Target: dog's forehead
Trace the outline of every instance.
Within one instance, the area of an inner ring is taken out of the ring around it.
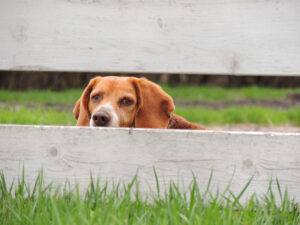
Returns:
[[[127,77],[104,77],[96,84],[95,89],[102,92],[109,93],[116,93],[114,92],[123,93],[134,93],[135,91],[135,89],[133,85],[129,80]]]

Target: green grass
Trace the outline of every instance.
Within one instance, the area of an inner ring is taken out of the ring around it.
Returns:
[[[78,100],[82,93],[83,89],[70,89],[62,91],[38,90],[20,91],[2,90],[0,88],[0,102],[26,103],[36,103],[34,102],[43,103],[53,103],[72,104],[76,102]]]
[[[82,93],[82,89],[70,89],[61,92],[45,91],[40,91],[36,90],[21,92],[16,91],[0,90],[0,102],[6,102],[8,105],[0,109],[0,123],[27,124],[62,125],[74,125],[75,121],[70,108],[68,112],[58,112],[54,110],[45,109],[44,105],[48,103],[57,104],[69,104],[67,108],[75,103]],[[300,111],[299,107],[285,110],[262,107],[239,106],[216,110],[207,108],[193,107],[188,107],[184,108],[177,105],[175,112],[190,121],[206,125],[220,125],[227,124],[248,123],[268,125],[277,125],[290,124],[300,126]],[[172,96],[177,99],[190,100],[220,101],[227,100],[252,99],[281,99],[292,93],[300,93],[300,88],[294,89],[280,89],[256,87],[251,87],[227,89],[223,88],[215,87],[178,86],[174,88],[163,84],[163,88]],[[20,105],[28,104],[38,104],[30,109],[23,107],[17,110],[7,108],[9,103],[16,103]]]
[[[197,86],[181,86],[171,87],[166,85],[162,85],[163,89],[175,99],[192,100],[215,101],[229,100],[252,99],[281,99],[285,97],[289,94],[296,93],[300,93],[300,88],[294,89],[277,89],[273,88],[259,87],[231,88],[229,89],[217,87]],[[73,104],[78,100],[82,93],[83,89],[70,89],[58,92],[47,90],[40,91],[36,90],[26,91],[22,92],[18,91],[13,91],[0,89],[0,102],[33,103],[31,102],[48,103],[62,103]]]
[[[190,107],[186,108],[176,107],[175,113],[176,113],[184,117],[189,121],[199,123],[205,125],[222,125],[226,124],[249,123],[267,125],[277,125],[290,124],[300,126],[300,108],[296,108],[287,110],[283,110],[260,107],[234,107],[218,110],[203,108]],[[6,108],[0,108],[0,124],[30,124],[53,125],[75,125],[75,120],[72,112],[57,112],[51,109],[49,110],[41,108],[30,109],[22,107],[18,109]]]
[[[0,124],[20,124],[43,125],[75,125],[75,119],[72,113],[68,112],[55,112],[57,111],[51,109],[49,110],[41,108],[28,109],[26,108],[22,107],[18,109],[6,108],[0,108]]]
[[[292,89],[287,89],[289,88],[282,89],[263,87],[251,86],[253,87],[233,88],[212,87],[204,86],[181,86],[171,87],[163,84],[163,89],[175,99],[191,100],[214,101],[234,100],[249,99],[283,99],[288,95],[294,93],[300,93],[300,88]]]
[[[217,125],[230,124],[247,123],[267,125],[275,125],[292,124],[298,126],[300,125],[300,108],[295,108],[287,110],[274,109],[270,108],[249,106],[239,106],[237,107],[231,107],[223,109],[217,110],[204,108],[190,107],[184,108],[176,107],[175,113],[179,114],[185,118],[189,121],[194,122],[199,122],[205,125]]]
[[[282,193],[278,180],[276,180],[277,190],[273,190],[270,186],[265,195],[259,196],[253,195],[244,203],[240,203],[241,198],[250,184],[251,180],[242,188],[240,193],[232,193],[229,186],[224,192],[210,193],[210,179],[205,189],[201,191],[195,179],[186,190],[180,189],[178,185],[171,183],[168,188],[168,192],[162,192],[157,184],[157,192],[142,196],[139,191],[138,181],[135,177],[129,185],[121,182],[114,185],[107,182],[103,183],[92,181],[86,190],[79,190],[78,186],[72,189],[68,184],[60,188],[54,188],[50,185],[46,186],[41,172],[34,185],[29,185],[22,176],[15,185],[7,186],[3,173],[0,180],[0,217],[1,225],[11,225],[15,224],[30,225],[70,225],[90,225],[95,224],[124,225],[128,224],[135,225],[185,225],[189,224],[206,225],[238,225],[242,224],[249,225],[262,225],[287,224],[296,225],[300,224],[299,204],[290,199],[286,190]],[[276,205],[277,201],[281,206]]]

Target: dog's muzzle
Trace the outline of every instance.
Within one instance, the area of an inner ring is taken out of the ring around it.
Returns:
[[[92,116],[92,119],[94,123],[95,126],[109,126],[109,125],[111,121],[111,117],[109,113],[105,111],[97,111],[99,112],[95,112]]]
[[[118,127],[119,120],[118,117],[110,103],[107,103],[107,104],[100,106],[97,111],[92,114],[90,120],[90,126],[93,127],[101,126],[102,127]]]

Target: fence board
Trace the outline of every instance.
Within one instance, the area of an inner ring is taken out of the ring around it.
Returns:
[[[254,0],[239,1],[233,0],[154,0],[150,1],[130,0],[45,0],[41,1],[33,0],[0,0],[0,70],[88,71],[129,72],[166,72],[177,73],[278,75],[300,75],[300,0],[279,0],[275,1],[263,0],[258,1]]]
[[[119,180],[128,181],[133,178],[137,170],[143,191],[148,191],[148,184],[155,191],[155,181],[152,168],[155,167],[162,183],[167,183],[172,180],[179,180],[187,184],[193,179],[192,171],[203,189],[206,185],[213,168],[213,186],[223,188],[231,181],[231,188],[234,193],[239,193],[250,178],[255,176],[246,194],[248,196],[255,191],[257,193],[266,193],[270,179],[278,177],[283,188],[288,187],[289,193],[300,203],[300,133],[273,133],[251,132],[225,132],[178,130],[102,128],[61,127],[51,126],[32,126],[0,125],[0,170],[3,170],[8,182],[20,175],[20,168],[24,163],[27,179],[32,182],[35,178],[40,168],[43,166],[46,180],[60,183],[66,179],[75,180],[85,187],[89,181],[90,171],[95,175],[101,175],[102,179]]]

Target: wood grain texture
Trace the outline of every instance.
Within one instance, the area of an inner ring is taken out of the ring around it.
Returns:
[[[78,182],[82,186],[86,186],[89,181],[91,171],[94,176],[100,175],[102,179],[130,181],[136,173],[137,169],[142,191],[156,190],[153,167],[156,168],[161,184],[167,184],[172,180],[176,182],[184,182],[187,186],[195,175],[202,189],[206,187],[212,169],[213,171],[212,188],[219,187],[223,190],[231,181],[231,190],[237,194],[241,191],[249,179],[253,176],[254,178],[245,196],[249,196],[254,192],[259,194],[266,193],[271,178],[278,178],[283,189],[287,187],[290,195],[300,202],[300,133],[273,133],[251,132],[226,132],[179,130],[99,128],[66,127],[44,126],[32,126],[0,125],[0,170],[4,171],[8,183],[19,175],[23,164],[25,165],[26,179],[31,182],[35,179],[40,168],[43,167],[46,180],[61,183],[67,179]]]
[[[247,0],[243,1],[227,0],[155,0],[148,1],[132,0],[16,0],[0,0],[0,70],[85,71],[132,72],[161,72],[176,73],[273,75],[300,75],[300,0],[279,0],[275,1],[263,0]]]

